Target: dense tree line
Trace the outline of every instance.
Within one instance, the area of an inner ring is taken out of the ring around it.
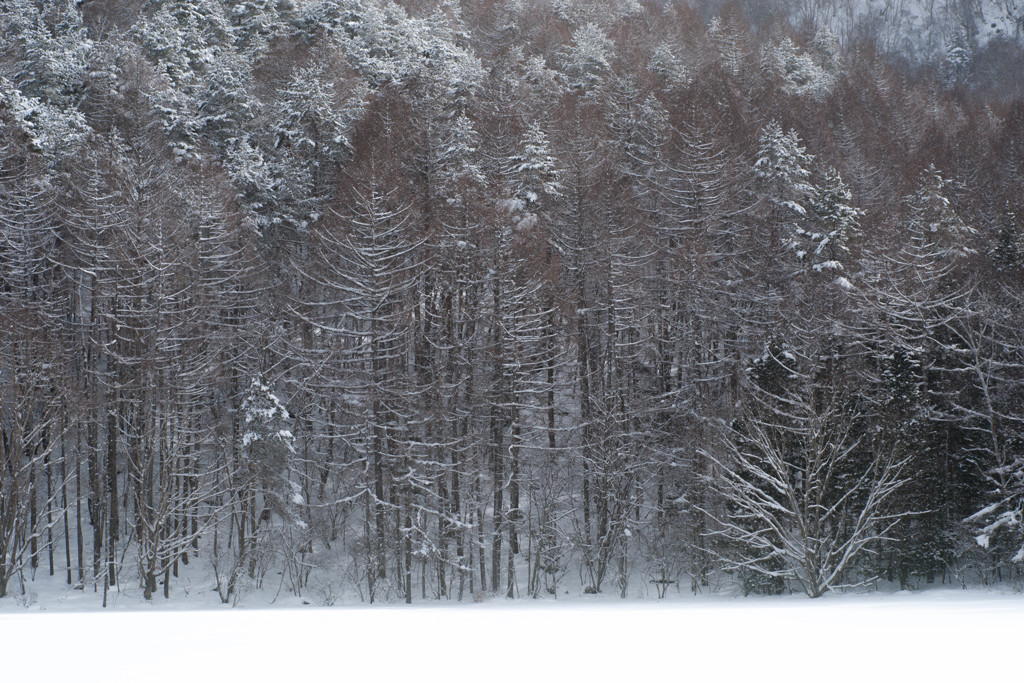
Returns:
[[[623,595],[738,585],[744,592],[825,591],[860,585],[1020,581],[1024,544],[1024,107],[1021,94],[1020,45],[1008,39],[956,44],[924,60],[889,51],[872,25],[851,25],[838,36],[807,2],[799,21],[744,14],[744,3],[626,2],[340,1],[10,0],[0,13],[0,595],[44,571],[105,595],[125,582],[168,596],[183,565],[199,563],[226,603],[279,572],[290,591],[377,601],[558,595],[566,584]]]

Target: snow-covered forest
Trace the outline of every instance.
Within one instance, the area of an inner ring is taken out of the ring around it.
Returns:
[[[174,599],[185,571],[229,604],[265,586],[316,601],[412,602],[601,593],[627,597],[673,593],[805,594],[883,586],[1022,584],[1024,557],[1024,6],[1014,2],[568,0],[4,0],[0,19],[0,596],[23,594],[45,577],[85,591],[98,606],[128,587],[153,600]]]

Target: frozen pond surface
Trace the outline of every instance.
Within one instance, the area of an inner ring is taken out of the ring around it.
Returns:
[[[0,605],[0,649],[4,662],[4,680],[102,681],[393,680],[414,681],[653,681],[740,680],[763,681],[961,681],[1018,680],[1024,632],[1024,594],[939,589],[912,593],[761,599],[717,598],[652,602],[599,600],[494,602],[453,606],[309,607],[191,610],[150,608],[100,611],[14,607],[9,601]]]

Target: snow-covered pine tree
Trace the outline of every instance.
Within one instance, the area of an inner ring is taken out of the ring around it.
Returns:
[[[757,222],[750,239],[752,249],[748,262],[759,282],[758,291],[750,292],[754,314],[760,318],[767,334],[779,334],[799,321],[800,279],[796,277],[814,246],[805,236],[813,233],[813,201],[818,191],[811,180],[814,157],[806,151],[795,130],[784,131],[779,123],[773,120],[761,131],[757,159],[753,167],[757,203],[755,218]]]
[[[787,37],[776,43],[769,46],[764,50],[763,59],[766,70],[782,80],[784,91],[800,96],[804,95],[817,99],[822,99],[828,94],[834,84],[834,76],[819,65],[809,54],[800,51],[794,43]]]
[[[834,168],[829,168],[812,198],[813,218],[807,228],[798,233],[805,245],[801,250],[806,253],[805,262],[815,271],[833,275],[835,283],[845,288],[852,287],[844,272],[849,259],[850,241],[855,238],[863,211],[852,204],[852,194],[840,175]]]
[[[782,237],[801,259],[806,255],[793,235],[800,221],[808,216],[816,190],[810,179],[814,156],[807,152],[795,130],[784,131],[778,121],[772,121],[763,129],[759,140],[758,157],[754,165],[755,175],[764,183],[766,200],[781,212],[780,219],[787,231]]]
[[[258,587],[275,556],[281,557],[287,568],[293,569],[295,558],[307,545],[306,534],[308,526],[302,516],[302,508],[306,502],[296,475],[296,453],[292,418],[288,410],[268,385],[258,378],[253,378],[241,405],[243,416],[241,440],[243,470],[238,473],[241,478],[232,485],[242,498],[241,512],[246,519],[240,520],[237,565],[229,581],[237,581],[240,571],[247,571]],[[293,578],[293,588],[300,593],[302,582]],[[248,521],[248,534],[240,527]]]
[[[42,151],[54,162],[72,156],[90,129],[79,107],[87,72],[86,63],[92,43],[88,38],[79,13],[72,0],[54,0],[42,3],[25,0],[14,0],[0,8],[0,34],[5,36],[9,67],[0,78],[0,99],[5,100],[22,128],[29,134],[36,148]]]
[[[514,178],[517,196],[528,208],[540,208],[548,197],[558,197],[559,191],[557,161],[551,152],[551,146],[547,135],[541,127],[534,122],[524,134],[521,142],[522,150],[510,159],[510,170]]]
[[[707,27],[707,37],[713,49],[718,53],[717,57],[724,68],[734,77],[740,76],[744,62],[749,54],[748,35],[741,18],[737,16],[737,10],[733,9],[712,18]]]
[[[293,460],[296,453],[289,412],[269,386],[259,379],[254,378],[241,404],[244,420],[241,443],[245,453],[249,478],[257,487],[263,507],[259,514],[259,522],[269,521],[268,517],[275,516],[288,523],[303,525],[297,511],[304,501],[299,484],[292,478]]]
[[[963,428],[971,435],[970,446],[972,460],[984,469],[986,493],[980,502],[985,505],[965,520],[974,533],[976,542],[987,551],[986,569],[997,577],[1005,570],[1011,574],[1024,563],[1024,408],[1024,337],[1022,321],[1021,292],[1001,287],[999,291],[973,294],[970,307],[972,315],[963,318],[955,330],[963,365],[964,389],[952,395],[952,408]]]
[[[973,439],[954,409],[956,401],[952,379],[964,371],[957,330],[969,324],[970,275],[963,269],[964,259],[974,251],[969,240],[976,232],[958,216],[948,195],[950,185],[933,165],[921,171],[916,191],[904,199],[904,218],[900,243],[865,271],[867,317],[882,333],[884,355],[899,361],[897,397],[915,386],[917,407],[904,413],[906,422],[887,425],[899,448],[907,448],[915,475],[899,497],[899,510],[916,513],[899,526],[900,545],[891,547],[897,563],[895,570],[902,585],[918,576],[930,583],[954,565],[968,540],[960,522],[979,508],[977,480],[984,466],[974,460],[970,444]],[[903,438],[909,429],[913,438]]]
[[[614,51],[614,45],[597,23],[589,23],[575,30],[573,37],[573,44],[563,53],[563,72],[570,88],[592,93],[602,84],[611,71],[610,59]]]

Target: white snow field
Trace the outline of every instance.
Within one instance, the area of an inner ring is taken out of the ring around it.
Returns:
[[[560,681],[682,682],[689,681],[857,681],[870,682],[963,681],[973,683],[1022,680],[1021,656],[1024,644],[1024,594],[938,589],[910,593],[828,596],[813,601],[803,597],[651,601],[502,601],[446,607],[414,606],[185,610],[159,609],[58,612],[33,608],[0,608],[0,680],[9,681],[281,681]]]

